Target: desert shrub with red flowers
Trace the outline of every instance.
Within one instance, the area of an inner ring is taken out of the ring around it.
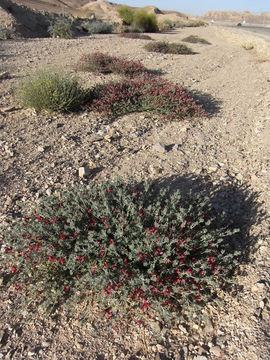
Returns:
[[[199,194],[182,195],[178,192],[172,193],[167,189],[159,189],[152,183],[144,181],[138,184],[133,178],[126,182],[119,178],[113,181],[96,183],[91,183],[87,186],[78,186],[41,200],[39,204],[26,214],[20,223],[15,224],[5,235],[5,252],[10,265],[11,280],[9,284],[17,295],[17,304],[41,306],[50,311],[57,305],[64,303],[73,308],[76,302],[81,302],[84,297],[109,309],[110,318],[131,308],[136,309],[137,314],[154,312],[167,321],[182,314],[185,309],[197,311],[206,303],[216,296],[216,288],[228,283],[237,261],[237,254],[231,250],[230,240],[233,232],[225,222],[223,215],[216,212],[208,199]]]
[[[157,77],[148,73],[147,73],[131,79],[126,79],[120,82],[112,82],[102,85],[96,86],[93,90],[91,98],[92,102],[88,105],[86,105],[89,110],[96,111],[102,114],[107,118],[111,118],[128,113],[136,111],[151,111],[160,114],[169,120],[179,120],[188,117],[195,117],[204,116],[205,113],[201,105],[198,105],[189,92],[181,86],[176,85],[160,77]]]
[[[142,63],[138,62],[130,61],[122,57],[115,57],[105,54],[101,52],[96,52],[91,54],[85,54],[81,57],[76,66],[77,70],[94,72],[109,73],[116,73],[125,76],[134,76],[144,72],[146,69]]]

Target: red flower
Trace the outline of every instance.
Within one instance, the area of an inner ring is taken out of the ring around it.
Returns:
[[[15,286],[14,286],[16,291],[20,290],[19,289],[19,287],[16,283]]]
[[[65,264],[66,260],[65,258],[60,258],[59,261],[59,263],[64,264]]]
[[[6,247],[5,251],[7,254],[11,252],[13,248],[11,247],[7,248]]]
[[[69,290],[69,286],[65,286],[65,291],[68,292]]]
[[[12,273],[15,273],[17,270],[18,269],[14,266],[12,266],[12,271],[11,269]]]
[[[113,244],[114,242],[114,240],[112,239],[110,239],[110,243]]]

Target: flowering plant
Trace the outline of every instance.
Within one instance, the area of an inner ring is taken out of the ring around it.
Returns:
[[[132,79],[126,79],[120,82],[112,82],[102,85],[96,86],[92,93],[92,104],[86,105],[90,110],[98,112],[109,118],[136,111],[152,111],[161,115],[168,120],[178,120],[187,117],[197,117],[206,115],[201,105],[198,105],[189,92],[181,86],[176,85],[160,77],[157,77],[149,73],[145,73]]]
[[[172,193],[167,189],[157,189],[152,182],[142,181],[139,185],[133,178],[126,182],[119,178],[111,182],[92,183],[88,186],[80,186],[62,192],[59,197],[55,196],[44,198],[36,208],[25,215],[21,223],[13,226],[5,235],[5,252],[11,265],[10,271],[12,275],[10,284],[19,297],[29,303],[36,299],[36,306],[40,305],[51,311],[54,305],[65,303],[73,305],[84,297],[95,300],[99,303],[111,308],[110,318],[117,312],[122,312],[131,306],[137,308],[139,312],[156,311],[164,319],[172,318],[185,309],[196,309],[214,297],[216,287],[229,282],[231,273],[235,266],[237,254],[231,251],[229,239],[233,232],[226,225],[222,214],[217,214],[212,208],[210,201],[199,194],[183,196],[178,192]]]
[[[138,62],[130,61],[122,57],[115,57],[105,54],[101,52],[97,52],[90,54],[85,54],[81,57],[76,66],[76,70],[95,72],[108,73],[115,73],[120,74],[124,76],[132,76],[137,75],[146,71],[142,63]]]

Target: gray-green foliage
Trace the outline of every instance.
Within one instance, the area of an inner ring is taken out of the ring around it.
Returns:
[[[71,21],[65,18],[60,18],[51,23],[51,24],[48,29],[50,36],[55,38],[57,37],[62,38],[69,39],[73,38],[72,25]]]
[[[94,21],[84,22],[81,26],[82,30],[90,34],[105,34],[112,33],[113,29],[113,25],[103,21],[99,20],[92,20]]]
[[[123,312],[128,301],[133,307],[133,316],[152,311],[159,312],[161,319],[168,321],[183,314],[183,310],[192,310],[199,313],[202,306],[215,297],[216,289],[229,282],[233,270],[237,264],[237,253],[229,241],[235,230],[230,230],[224,214],[217,214],[208,198],[199,194],[182,194],[178,192],[172,193],[167,189],[157,189],[153,183],[143,181],[139,183],[132,179],[125,183],[121,178],[114,181],[94,183],[90,182],[88,186],[79,186],[63,191],[56,196],[46,197],[28,211],[22,219],[5,233],[5,252],[12,267],[12,275],[10,283],[18,292],[17,299],[25,309],[24,301],[29,305],[34,299],[35,304],[43,306],[49,311],[53,311],[54,305],[65,302],[71,310],[77,301],[81,302],[84,297],[95,298],[99,305],[105,304],[108,308],[113,304],[116,313]],[[27,290],[24,298],[23,289]]]
[[[32,107],[38,112],[42,110],[57,111],[61,111],[66,112],[79,110],[88,97],[87,92],[80,86],[77,78],[73,76],[67,75],[60,71],[56,70],[52,70],[39,70],[26,77],[20,84],[17,91],[17,94],[22,104],[27,107]]]

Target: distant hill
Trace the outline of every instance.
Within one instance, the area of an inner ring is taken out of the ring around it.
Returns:
[[[53,19],[61,14],[65,14],[69,16],[74,16],[82,18],[89,18],[93,16],[96,18],[116,23],[121,21],[118,15],[117,9],[120,5],[108,1],[98,0],[88,1],[90,0],[0,0],[0,26],[13,28],[18,33],[26,37],[48,36],[47,29]],[[191,19],[186,15],[176,11],[171,11],[161,10],[153,6],[145,6],[144,9],[150,13],[155,13],[159,22],[169,19],[174,22],[185,22]]]
[[[261,24],[270,25],[270,14],[269,12],[265,12],[257,15],[252,13],[248,11],[239,12],[233,11],[209,11],[202,17],[205,19],[211,19],[219,21],[232,21],[237,23],[245,21],[246,23],[255,24]]]

